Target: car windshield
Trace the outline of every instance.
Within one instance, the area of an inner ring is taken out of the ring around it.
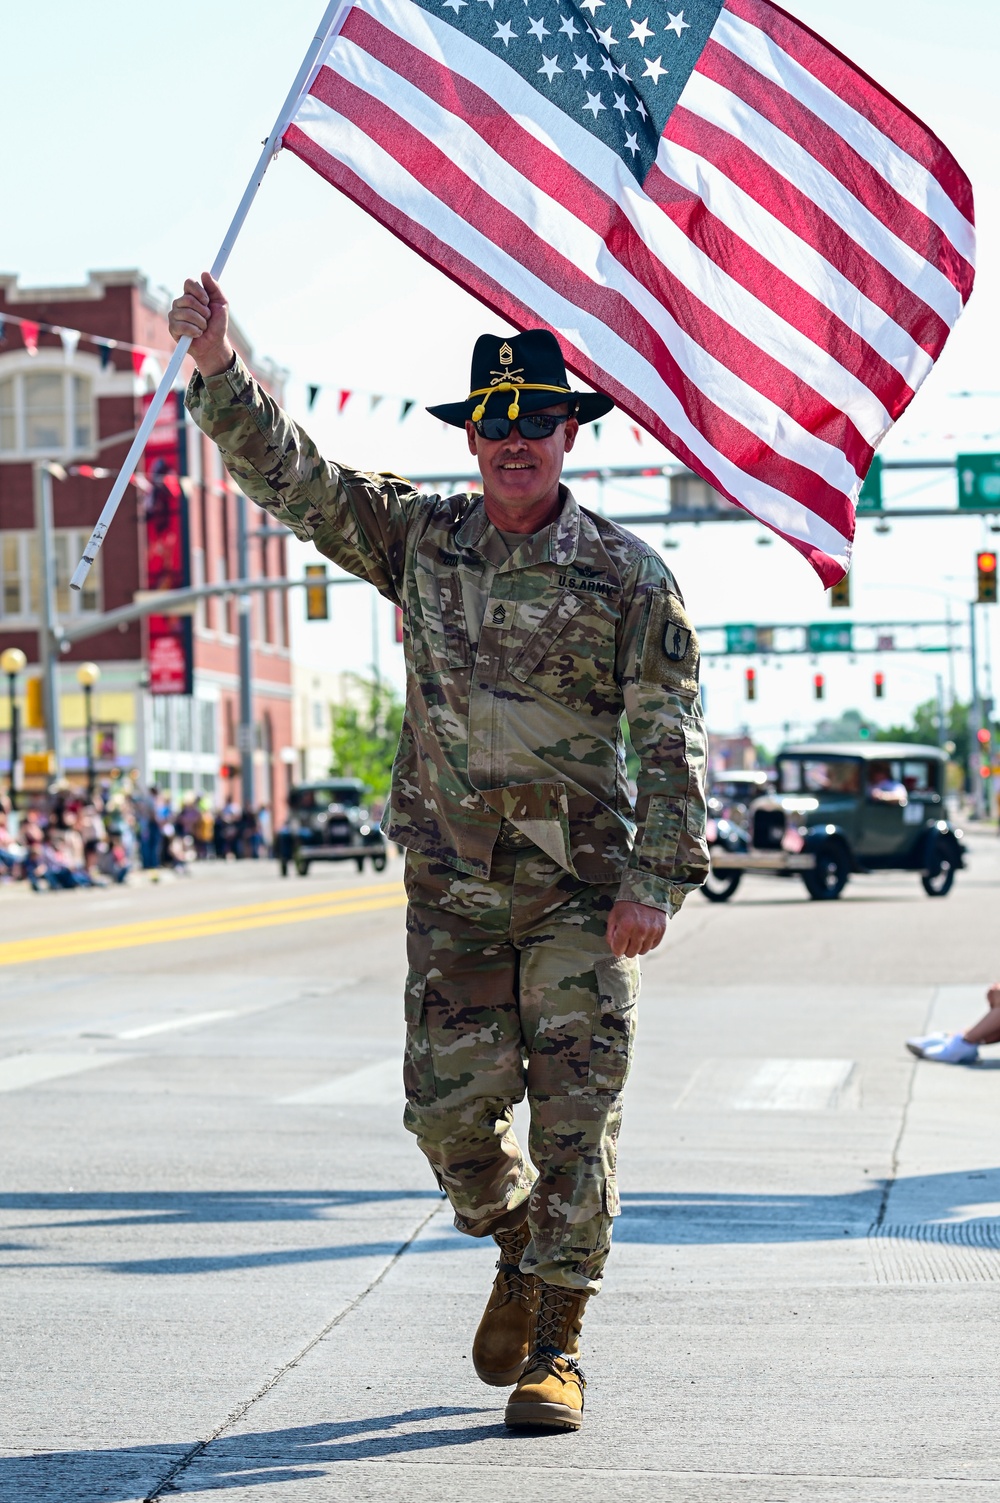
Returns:
[[[308,812],[327,809],[331,803],[337,803],[347,807],[359,807],[361,800],[361,794],[357,788],[338,785],[325,785],[318,788],[302,788],[292,791],[289,802],[291,808],[301,812]]]
[[[779,761],[779,791],[786,794],[830,795],[859,794],[861,786],[861,764],[853,759],[819,758],[788,758]]]

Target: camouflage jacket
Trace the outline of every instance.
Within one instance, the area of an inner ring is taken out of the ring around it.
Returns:
[[[277,407],[238,359],[227,372],[191,381],[186,402],[198,425],[215,441],[234,480],[260,507],[346,570],[369,581],[404,612],[408,699],[383,828],[393,841],[485,878],[504,820],[585,883],[620,882],[619,897],[673,912],[707,873],[704,782],[705,740],[698,690],[698,646],[675,582],[658,556],[635,536],[581,507],[564,488],[562,512],[550,526],[526,538],[513,554],[487,518],[481,495],[423,496],[397,476],[365,474],[324,460],[306,434]],[[626,771],[623,712],[639,763],[635,806]]]

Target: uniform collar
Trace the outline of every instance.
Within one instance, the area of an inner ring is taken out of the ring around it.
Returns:
[[[578,553],[581,519],[580,508],[568,486],[559,486],[564,501],[560,513],[553,522],[536,534],[527,536],[512,558],[508,558],[506,549],[486,515],[482,497],[478,498],[455,533],[456,541],[461,547],[474,549],[499,567],[510,565],[517,568],[548,562],[565,568],[574,562]]]

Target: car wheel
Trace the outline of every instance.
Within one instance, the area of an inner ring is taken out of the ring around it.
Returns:
[[[846,850],[840,844],[830,844],[820,848],[816,855],[815,869],[801,873],[811,900],[831,900],[839,897],[847,883],[850,873],[849,862]]]
[[[737,888],[741,880],[743,873],[737,870],[731,871],[710,872],[705,882],[700,889],[702,895],[711,902],[725,902],[730,898]]]
[[[957,863],[953,842],[946,836],[943,840],[936,840],[930,849],[930,862],[927,870],[921,874],[921,883],[928,896],[935,897],[947,895],[953,885]]]
[[[385,854],[381,853],[372,858],[373,869],[377,872],[381,872],[385,870],[387,863],[387,858]]]
[[[307,876],[310,868],[310,862],[302,857],[297,857],[295,863],[297,873],[301,877]]]

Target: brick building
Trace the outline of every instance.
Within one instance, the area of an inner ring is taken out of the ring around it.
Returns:
[[[97,467],[116,473],[173,346],[166,328],[167,301],[136,271],[91,272],[86,285],[23,289],[15,276],[0,276],[0,645],[20,647],[28,656],[27,680],[39,672],[40,577],[37,520],[39,459],[58,462],[66,476],[52,481],[57,617],[69,623],[131,603],[136,592],[157,584],[155,497],[161,494],[149,454],[129,490],[83,592],[70,592],[68,580],[110,488],[110,479],[75,472]],[[240,801],[237,600],[223,597],[207,600],[178,632],[189,658],[179,683],[187,692],[160,692],[171,685],[157,672],[158,622],[141,621],[87,638],[62,656],[58,669],[61,712],[60,763],[63,776],[78,781],[87,765],[83,698],[74,672],[81,661],[97,661],[102,677],[92,696],[97,769],[132,769],[143,784],[157,784],[178,800],[188,792]],[[153,434],[174,458],[159,465],[177,505],[181,578],[158,576],[161,583],[207,583],[238,577],[237,493],[214,448],[187,419],[179,399]],[[282,814],[288,772],[281,755],[292,743],[292,682],[286,595],[278,591],[251,594],[255,799]],[[259,537],[259,513],[250,507],[249,574],[277,576],[286,574],[285,536]],[[237,327],[233,341],[263,383],[280,398],[282,371],[254,356]],[[0,765],[9,768],[9,731],[6,695],[0,699]],[[25,728],[20,751],[43,750],[44,732]]]

